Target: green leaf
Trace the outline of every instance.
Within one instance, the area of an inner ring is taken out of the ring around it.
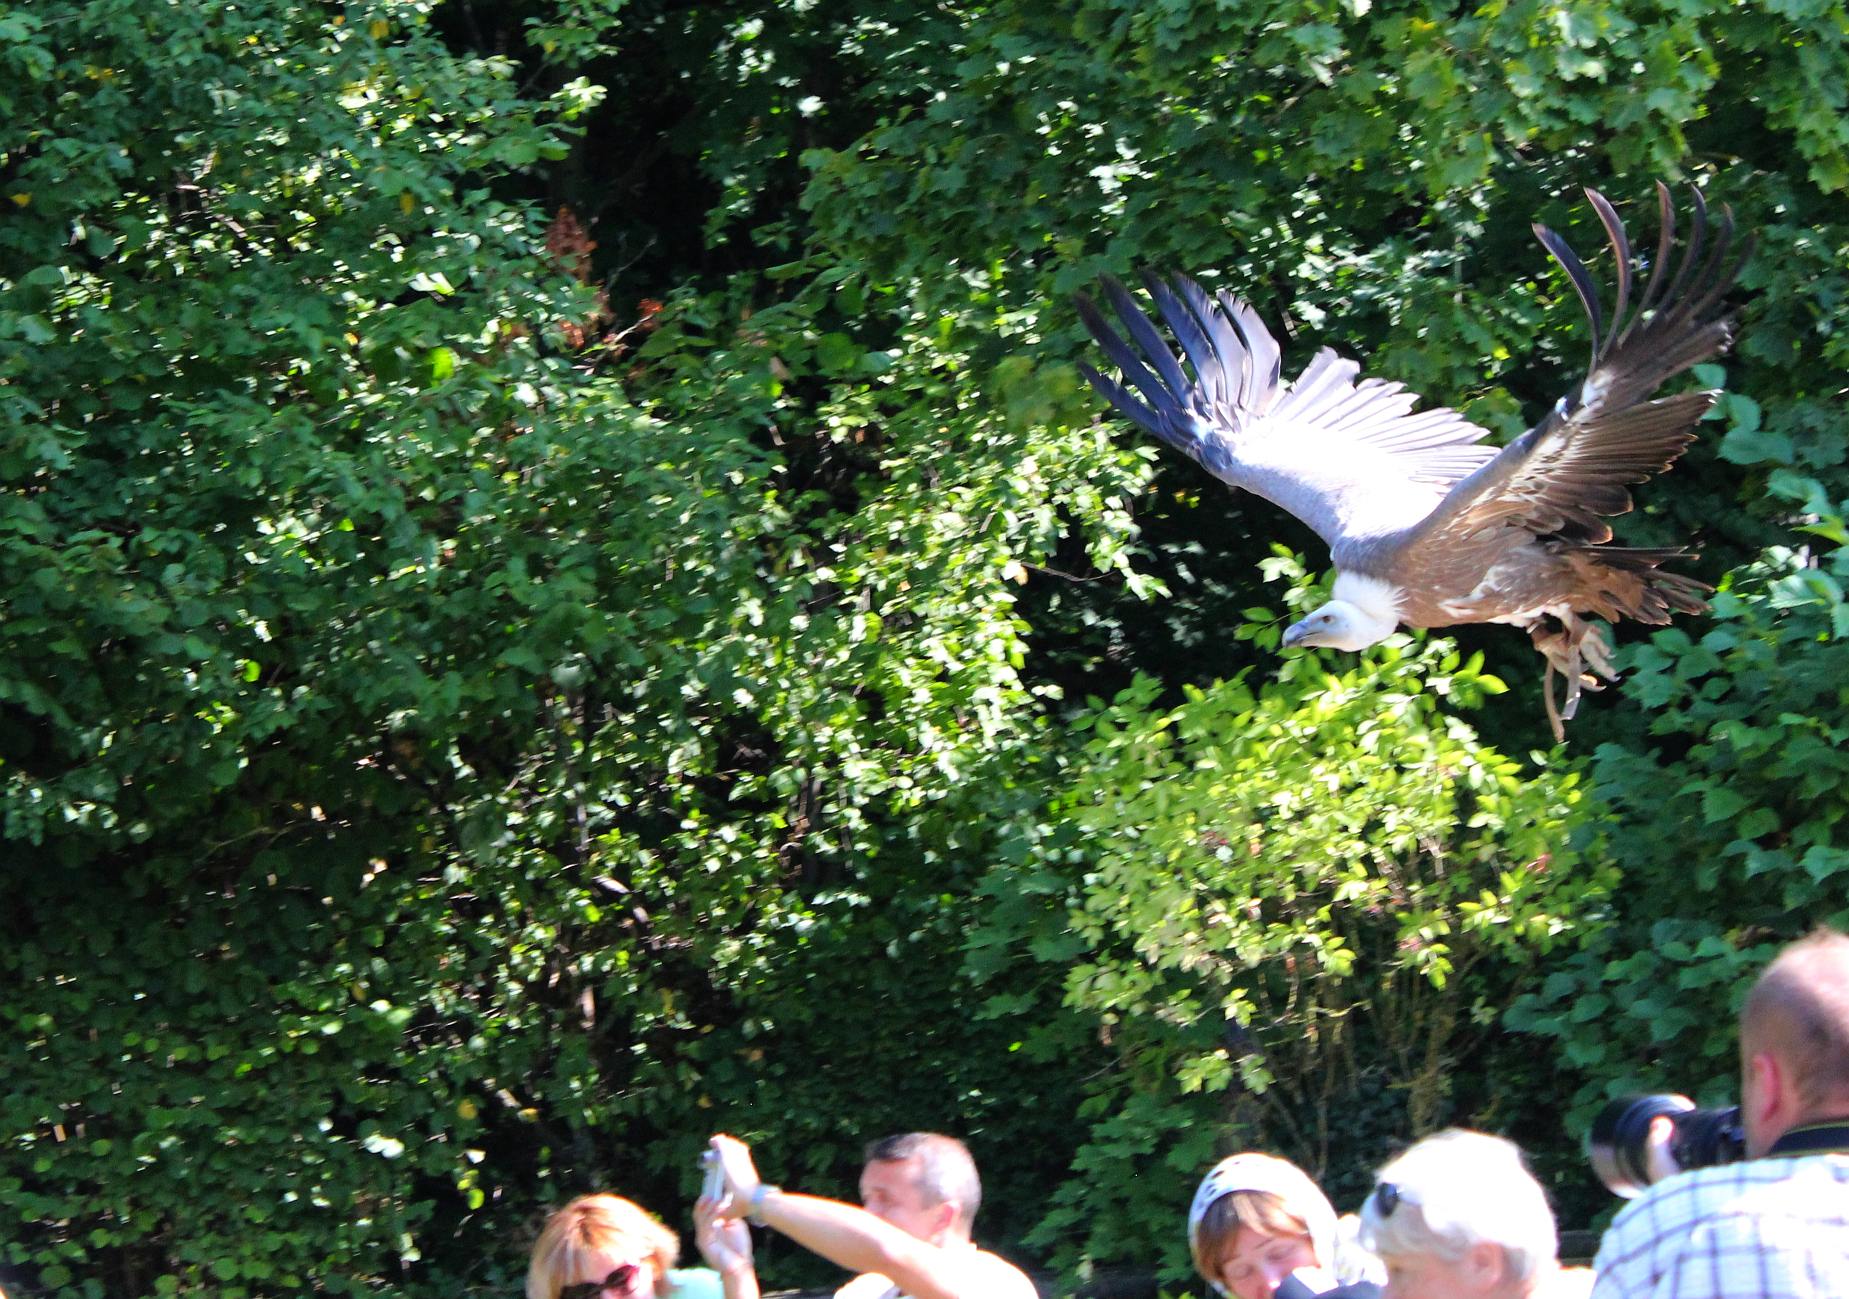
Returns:
[[[1723,435],[1720,447],[1720,455],[1731,463],[1747,465],[1771,462],[1784,465],[1794,464],[1794,447],[1789,437],[1779,432],[1736,426]]]

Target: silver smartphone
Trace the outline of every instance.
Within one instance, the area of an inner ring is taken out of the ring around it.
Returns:
[[[726,1189],[726,1179],[720,1163],[718,1152],[709,1148],[701,1154],[700,1159],[704,1173],[701,1195],[717,1204],[723,1199]]]

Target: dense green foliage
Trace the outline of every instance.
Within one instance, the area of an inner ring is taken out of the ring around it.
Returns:
[[[508,1293],[537,1214],[575,1190],[620,1186],[684,1227],[696,1145],[715,1127],[756,1138],[771,1177],[847,1194],[862,1138],[913,1126],[967,1132],[991,1184],[982,1233],[1031,1259],[1176,1265],[1187,1191],[1217,1148],[1261,1142],[1314,1164],[1347,1207],[1369,1162],[1426,1125],[1463,1120],[1516,1129],[1573,1197],[1570,1121],[1617,1084],[1725,1088],[1731,998],[1774,943],[1842,909],[1843,564],[1849,288],[1849,17],[1840,3],[1124,4],[673,5],[665,0],[253,0],[233,6],[44,0],[0,8],[0,860],[13,926],[0,957],[0,1284],[52,1296]],[[1393,642],[1360,660],[1277,655],[1273,604],[1304,599],[1304,531],[1104,421],[1070,363],[1086,350],[1067,300],[1103,270],[1176,265],[1248,294],[1300,359],[1328,342],[1508,433],[1570,382],[1585,337],[1577,304],[1526,233],[1537,215],[1593,251],[1597,227],[1571,187],[1597,183],[1650,240],[1649,181],[1700,184],[1758,235],[1721,420],[1622,528],[1629,540],[1698,539],[1716,615],[1630,642],[1631,681],[1585,703],[1566,752],[1546,756],[1532,651],[1508,632]],[[769,1279],[826,1276],[770,1244]],[[1537,1075],[1562,1103],[1536,1115]]]
[[[1459,1112],[1482,1112],[1495,1102],[1452,1075],[1456,1061],[1480,1054],[1512,986],[1602,901],[1612,873],[1583,862],[1569,842],[1583,795],[1571,771],[1524,772],[1448,711],[1502,685],[1438,640],[1415,652],[1395,637],[1337,679],[1296,658],[1261,695],[1241,679],[1187,692],[1178,708],[1153,707],[1160,685],[1148,677],[1072,723],[1092,738],[1074,758],[1069,787],[1052,804],[1063,850],[1042,852],[1040,869],[997,868],[985,884],[995,918],[972,937],[978,974],[1022,950],[1057,969],[1067,1005],[1101,1027],[1112,1064],[1086,1080],[1088,1134],[1035,1237],[1049,1247],[1071,1242],[1094,1257],[1132,1257],[1172,1232],[1177,1191],[1215,1157],[1226,1130],[1255,1135],[1307,1167],[1329,1170],[1331,1194],[1348,1203],[1365,1193],[1361,1162],[1407,1132],[1431,1131]],[[1067,1025],[1056,1021],[1029,1041],[1048,1056],[1082,1052]],[[1019,994],[1001,993],[987,1007],[993,1017],[1020,1013]]]
[[[933,865],[981,841],[949,803],[1003,744],[1026,697],[1006,566],[1051,544],[1057,509],[1088,517],[1124,455],[1093,432],[1097,470],[1067,487],[1009,450],[1020,416],[984,408],[939,415],[959,356],[936,342],[846,355],[800,302],[740,318],[726,303],[685,301],[638,353],[644,408],[607,371],[613,346],[577,359],[562,347],[597,304],[554,264],[537,213],[493,198],[495,174],[559,152],[557,126],[592,96],[521,105],[508,64],[452,55],[425,29],[275,7],[231,25],[203,12],[150,33],[138,6],[72,6],[60,19],[15,17],[22,67],[79,31],[8,118],[54,123],[13,162],[12,283],[10,401],[29,439],[15,443],[7,508],[6,812],[13,900],[31,922],[9,954],[8,1039],[9,1200],[30,1227],[7,1246],[47,1289],[339,1292],[504,1270],[509,1255],[471,1239],[488,1221],[513,1242],[545,1197],[610,1180],[673,1203],[705,1129],[755,1112],[807,1116],[784,1135],[794,1174],[838,1166],[864,1124],[978,1124],[1000,1058],[954,1066],[903,1109],[816,1092],[812,1061],[878,1042],[954,1055],[955,1026],[912,1023],[956,970],[956,936],[929,904],[956,876]],[[872,376],[906,417],[885,423],[882,484],[842,511],[777,457],[779,367],[842,374],[822,416],[848,428],[868,420]],[[884,947],[910,968],[889,1023],[809,1027],[842,974]],[[833,885],[876,856],[927,887],[893,890],[876,871],[848,898]],[[832,934],[881,902],[849,953]],[[990,448],[940,469],[949,445]]]
[[[1714,1104],[1736,1095],[1738,1065],[1732,1015],[1747,984],[1797,925],[1824,921],[1849,928],[1849,784],[1843,755],[1849,676],[1845,506],[1820,495],[1817,483],[1780,470],[1771,489],[1806,509],[1806,530],[1832,546],[1822,563],[1801,551],[1769,548],[1762,562],[1738,573],[1736,588],[1717,599],[1713,627],[1696,635],[1676,628],[1659,633],[1635,657],[1634,691],[1655,712],[1646,745],[1601,745],[1591,767],[1614,817],[1613,847],[1625,865],[1625,889],[1612,899],[1612,925],[1517,1008],[1513,1024],[1557,1037],[1565,1057],[1591,1081],[1579,1097],[1584,1122],[1603,1094],[1597,1084],[1614,1079],[1648,1090],[1665,1077]]]

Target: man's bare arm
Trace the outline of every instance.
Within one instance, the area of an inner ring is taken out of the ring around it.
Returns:
[[[976,1253],[969,1249],[947,1250],[920,1240],[859,1207],[821,1197],[767,1190],[756,1207],[757,1219],[807,1249],[853,1272],[878,1272],[891,1280],[910,1299],[961,1299],[965,1269]]]

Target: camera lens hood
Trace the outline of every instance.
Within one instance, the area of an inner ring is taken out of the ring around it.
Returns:
[[[1697,1109],[1690,1098],[1677,1094],[1653,1094],[1618,1098],[1607,1104],[1595,1119],[1586,1139],[1587,1155],[1595,1173],[1611,1192],[1627,1199],[1640,1195],[1650,1184],[1646,1142],[1652,1120],[1659,1115],[1675,1116]]]

